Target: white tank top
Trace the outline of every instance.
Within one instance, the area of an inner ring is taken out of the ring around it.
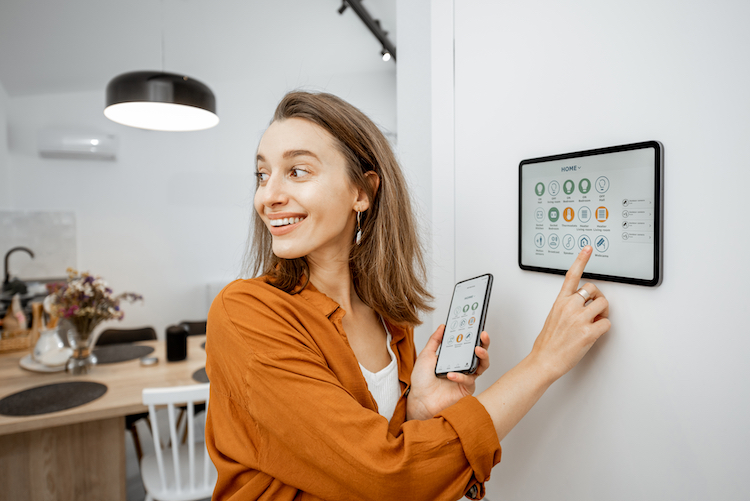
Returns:
[[[398,370],[396,358],[390,346],[391,340],[391,335],[384,323],[387,334],[387,349],[391,359],[390,364],[376,373],[372,373],[360,364],[359,365],[362,373],[367,383],[369,390],[373,396],[378,406],[378,412],[390,422],[401,394],[401,389],[398,377]]]

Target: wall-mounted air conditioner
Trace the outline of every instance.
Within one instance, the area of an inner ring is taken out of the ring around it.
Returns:
[[[38,145],[40,156],[45,158],[99,160],[115,160],[119,141],[115,135],[98,131],[74,130],[55,128],[49,128],[38,131]]]

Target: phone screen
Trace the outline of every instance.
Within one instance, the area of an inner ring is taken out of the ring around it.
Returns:
[[[439,353],[435,373],[442,376],[450,372],[474,373],[478,360],[475,360],[474,348],[479,344],[479,337],[483,329],[492,281],[492,274],[488,274],[460,282],[455,286],[444,334]]]

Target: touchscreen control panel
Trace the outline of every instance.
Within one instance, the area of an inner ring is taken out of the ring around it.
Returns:
[[[595,278],[646,285],[656,285],[660,282],[661,228],[661,145],[656,141],[522,161],[520,167],[519,206],[519,265],[524,269],[564,274],[583,247],[591,245],[594,251],[583,277]]]

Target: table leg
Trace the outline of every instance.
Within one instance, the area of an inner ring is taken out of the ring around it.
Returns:
[[[0,436],[0,488],[7,499],[50,500],[81,499],[126,500],[125,467],[124,416]]]

